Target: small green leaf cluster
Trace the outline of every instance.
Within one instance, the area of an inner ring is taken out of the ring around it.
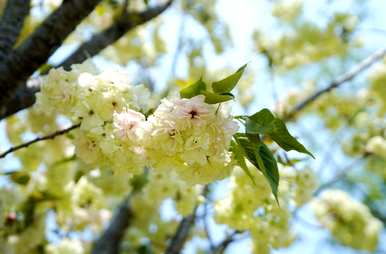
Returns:
[[[219,81],[213,82],[210,88],[201,78],[199,80],[192,84],[180,90],[180,94],[182,98],[191,98],[198,95],[205,95],[205,102],[209,104],[215,104],[231,100],[235,97],[231,92],[237,84],[241,77],[247,65],[246,64],[241,67],[233,74]]]
[[[236,133],[233,137],[231,144],[231,150],[236,161],[252,179],[250,180],[254,181],[251,174],[248,169],[245,160],[251,162],[256,168],[262,172],[270,184],[273,194],[277,199],[277,194],[279,182],[279,174],[276,160],[268,146],[262,140],[262,138],[269,138],[276,142],[280,147],[287,151],[293,150],[313,156],[301,143],[290,134],[284,122],[280,119],[276,117],[267,109],[264,109],[250,116],[239,116],[238,118],[245,126],[245,133]],[[204,95],[206,104],[214,104],[224,102],[232,99],[234,96],[230,93],[237,84],[241,77],[247,65],[244,65],[231,75],[217,82],[213,82],[210,90],[205,82],[201,79],[191,85],[181,89],[180,94],[182,98],[191,98],[198,95]]]

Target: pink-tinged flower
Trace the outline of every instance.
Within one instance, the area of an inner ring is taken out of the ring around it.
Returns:
[[[176,101],[175,104],[175,112],[177,117],[179,118],[190,119],[193,121],[200,122],[208,116],[211,110],[210,106],[204,102],[205,98],[203,95],[199,95],[188,99],[181,99]]]
[[[227,121],[223,127],[226,134],[227,134],[231,136],[237,132],[239,128],[239,126],[237,122],[232,120],[228,121]]]
[[[145,116],[139,112],[129,109],[127,109],[119,113],[114,112],[113,117],[113,125],[116,130],[117,135],[121,138],[128,138],[132,140],[136,139],[138,134],[138,131],[145,120]]]

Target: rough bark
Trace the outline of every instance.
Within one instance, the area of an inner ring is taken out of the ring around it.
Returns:
[[[30,6],[30,0],[8,0],[5,7],[0,23],[0,62],[3,61],[15,45],[16,41],[19,36],[23,26],[25,18],[29,14]]]
[[[20,46],[11,52],[9,56],[0,63],[0,87],[2,92],[0,94],[0,113],[4,113],[8,102],[14,97],[18,88],[24,85],[28,78],[42,65],[46,63],[48,59],[57,48],[61,46],[66,37],[70,34],[85,17],[87,17],[90,13],[101,0],[86,0],[82,1],[76,0],[67,0],[50,15],[42,23]]]
[[[133,13],[131,12],[125,13],[112,25],[94,36],[87,41],[80,45],[78,49],[73,52],[66,60],[56,67],[63,66],[67,68],[72,64],[79,63],[90,57],[91,57],[97,54],[105,48],[116,41],[129,31],[153,19],[162,13],[171,5],[172,1],[170,0],[164,4],[150,8],[144,11]],[[29,107],[35,103],[35,93],[39,91],[39,86],[34,82],[35,84],[31,86],[22,85],[16,92],[12,99],[8,101],[7,106],[0,113],[0,120],[5,118],[21,110]]]
[[[88,58],[96,55],[108,46],[115,42],[124,35],[130,30],[153,19],[159,15],[167,9],[171,5],[172,1],[168,1],[166,4],[150,8],[144,11],[140,12],[126,12],[118,18],[115,23],[101,32],[92,36],[89,40],[84,43],[75,51],[64,61],[60,65],[67,69],[73,64],[82,62]]]

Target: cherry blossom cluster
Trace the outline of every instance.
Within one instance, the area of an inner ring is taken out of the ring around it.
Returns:
[[[80,128],[74,132],[73,142],[75,146],[77,156],[86,163],[97,167],[102,170],[109,169],[118,174],[122,172],[138,173],[146,166],[150,166],[155,170],[164,171],[175,171],[179,178],[189,182],[203,184],[228,176],[233,166],[229,148],[232,135],[238,130],[238,126],[224,106],[206,103],[203,94],[188,99],[176,97],[163,99],[160,104],[150,116],[145,116],[150,97],[148,91],[143,86],[132,86],[126,75],[117,71],[106,71],[99,73],[87,62],[82,65],[74,66],[70,72],[61,69],[53,70],[42,80],[42,88],[37,97],[37,109],[64,115],[74,123],[80,123]]]

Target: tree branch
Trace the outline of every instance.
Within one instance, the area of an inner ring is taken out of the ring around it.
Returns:
[[[63,62],[57,67],[64,66],[67,68],[72,64],[80,63],[88,58],[86,57],[94,56],[108,46],[116,41],[126,33],[140,25],[158,16],[170,6],[173,0],[170,0],[163,5],[157,6],[138,13],[126,13],[115,23],[103,31],[95,35],[89,40],[85,42]],[[6,107],[2,113],[0,110],[0,120],[18,112],[33,105],[35,101],[35,93],[39,91],[39,85],[33,85],[32,87],[28,86],[24,86],[17,90],[16,94]],[[125,22],[124,17],[128,18]]]
[[[126,229],[130,226],[131,222],[135,216],[131,206],[131,199],[142,191],[143,187],[146,186],[149,169],[145,166],[143,174],[134,176],[131,180],[131,185],[133,188],[130,194],[122,201],[117,210],[114,216],[107,227],[102,234],[94,243],[92,250],[92,254],[118,254],[120,249],[121,242],[124,236]]]
[[[124,35],[130,30],[153,19],[162,13],[172,4],[172,0],[168,0],[165,4],[149,8],[144,11],[140,12],[123,12],[121,16],[109,27],[97,34],[93,35],[90,39],[79,46],[77,50],[71,54],[68,58],[59,65],[67,69],[74,63],[80,63],[90,57],[94,56],[107,47],[115,42]]]
[[[224,253],[227,248],[234,240],[232,236],[229,236],[225,238],[211,253],[216,254],[220,254]]]
[[[127,228],[130,224],[134,216],[130,203],[130,196],[123,200],[115,214],[109,225],[100,237],[96,241],[92,249],[92,254],[118,254],[119,252],[120,244],[123,237]]]
[[[35,143],[46,140],[53,139],[58,136],[65,134],[81,126],[79,125],[81,124],[75,124],[65,129],[57,131],[48,135],[40,137],[38,137],[32,140],[27,142],[10,148],[4,152],[0,154],[0,159],[5,157],[9,154],[16,151],[29,146]]]
[[[21,110],[27,108],[31,106],[35,103],[36,99],[35,94],[40,91],[40,83],[39,78],[31,78],[31,79],[27,81],[27,86],[23,86],[18,89],[15,94],[14,98],[9,101],[6,106],[3,110],[3,112],[0,111],[0,120],[4,119],[9,116],[16,113]]]
[[[165,254],[179,254],[183,248],[186,241],[188,237],[190,230],[194,224],[196,216],[197,207],[195,207],[195,208],[191,215],[184,217],[181,221],[174,235],[170,241],[166,249]]]
[[[221,254],[225,252],[225,251],[228,247],[231,244],[235,241],[237,241],[237,239],[235,237],[239,234],[243,232],[237,230],[235,231],[224,238],[223,241],[218,244],[211,253],[216,254]]]
[[[326,93],[334,89],[339,87],[343,84],[354,79],[358,75],[370,67],[375,63],[383,58],[386,54],[386,47],[377,51],[363,60],[358,64],[356,65],[350,70],[328,84],[325,88],[321,89],[305,99],[297,105],[286,115],[285,119],[292,119],[298,112],[302,110],[321,96]]]
[[[376,207],[369,205],[368,206],[372,215],[379,219],[385,226],[386,224],[386,214],[384,213],[384,209],[377,209]]]
[[[0,23],[0,62],[3,61],[12,49],[21,31],[26,17],[29,13],[30,7],[30,0],[7,0],[5,8]]]
[[[341,180],[346,177],[349,172],[354,169],[357,164],[370,155],[370,154],[367,153],[353,161],[348,165],[345,167],[337,174],[331,179],[328,181],[322,184],[313,192],[313,196],[317,196],[324,190],[330,187]]]
[[[0,94],[0,113],[4,113],[7,103],[14,97],[18,88],[24,85],[27,80],[42,64],[46,63],[48,59],[57,48],[62,44],[64,40],[77,26],[95,7],[101,0],[86,0],[82,1],[76,0],[67,0],[50,15],[42,23],[17,49],[13,50],[9,56],[4,60],[0,66],[0,86],[2,90]]]

